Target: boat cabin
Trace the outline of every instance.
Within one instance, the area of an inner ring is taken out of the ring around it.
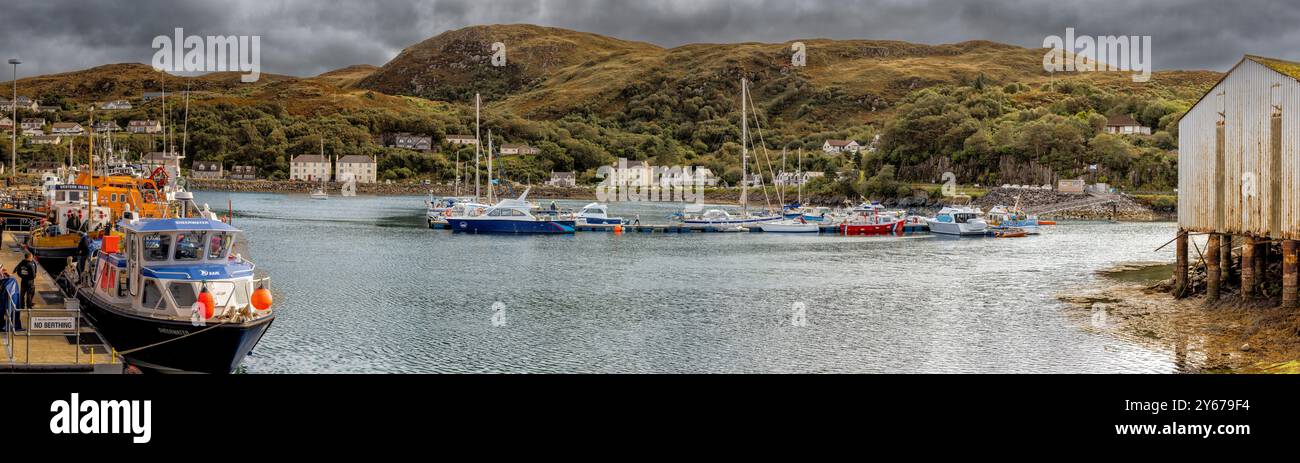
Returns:
[[[220,318],[238,314],[249,315],[259,313],[251,308],[250,299],[254,289],[254,264],[234,253],[233,246],[241,231],[221,221],[204,218],[182,219],[142,219],[118,222],[123,235],[120,242],[110,237],[102,246],[93,264],[96,271],[91,277],[95,296],[101,302],[136,315],[172,319],[193,319],[196,315],[196,303],[204,286],[213,295],[214,317]]]
[[[935,219],[940,222],[967,223],[975,219],[980,219],[982,214],[975,210],[967,208],[944,208],[937,214]]]

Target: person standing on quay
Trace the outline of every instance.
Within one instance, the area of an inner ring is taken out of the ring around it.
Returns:
[[[34,302],[34,291],[35,281],[37,274],[36,264],[31,253],[27,253],[23,261],[18,264],[15,268],[15,273],[19,277],[21,290],[20,306],[28,310],[32,309]]]

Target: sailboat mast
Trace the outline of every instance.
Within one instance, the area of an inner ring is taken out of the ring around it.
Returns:
[[[479,202],[480,194],[479,164],[480,160],[480,149],[481,145],[480,136],[480,107],[481,103],[479,94],[476,92],[475,107],[476,111],[475,132],[476,141],[475,145],[476,149],[475,158],[475,202]]]
[[[85,220],[92,220],[93,206],[97,202],[96,198],[97,194],[95,190],[94,181],[95,170],[94,169],[94,132],[93,128],[94,124],[94,107],[92,105],[89,111],[88,143],[89,161],[89,170],[90,174],[88,183],[90,197],[87,203],[87,211]],[[90,230],[89,226],[86,230]]]
[[[493,141],[491,128],[488,131],[488,147],[487,152],[488,166],[487,175],[488,197],[488,201],[490,204],[495,202],[494,199],[493,172]]]
[[[797,169],[798,195],[798,202],[802,207],[802,187],[803,183],[802,166],[802,149],[801,146],[798,150],[798,165]]]
[[[742,190],[741,199],[743,212],[747,213],[748,176],[747,171],[748,143],[747,104],[747,81],[743,77],[741,81],[742,87],[742,177],[741,182]]]

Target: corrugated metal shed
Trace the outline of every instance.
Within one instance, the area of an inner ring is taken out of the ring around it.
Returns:
[[[1300,240],[1300,192],[1297,183],[1300,171],[1300,83],[1300,63],[1247,55],[1183,116],[1179,123],[1179,187],[1178,214],[1180,228],[1195,232],[1212,232]]]

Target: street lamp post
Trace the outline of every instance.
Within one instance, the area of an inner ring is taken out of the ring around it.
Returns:
[[[10,177],[12,178],[16,172],[16,152],[17,128],[19,124],[16,114],[17,104],[16,86],[17,78],[17,65],[22,63],[18,58],[8,59],[8,63],[13,66],[13,100],[11,100],[12,117],[11,152],[11,166]]]

